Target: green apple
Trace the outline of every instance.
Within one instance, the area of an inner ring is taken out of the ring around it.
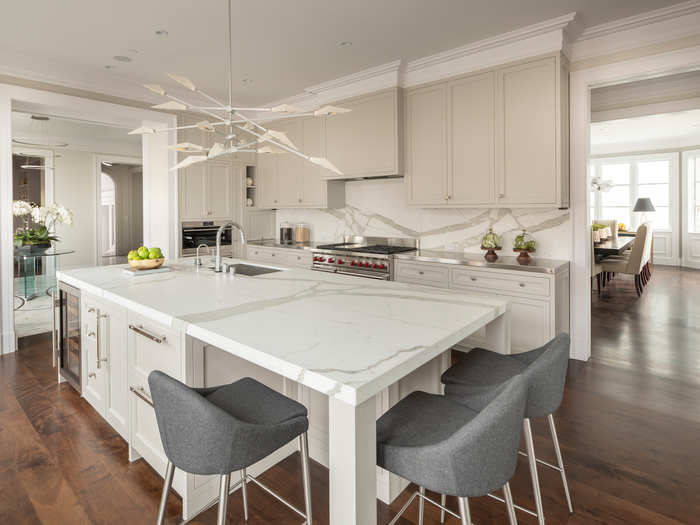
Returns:
[[[128,252],[127,259],[130,260],[137,260],[140,258],[136,250],[132,250]]]
[[[156,247],[149,249],[148,259],[159,259],[163,257],[162,253],[160,248]]]
[[[145,246],[140,246],[137,251],[139,258],[144,259],[148,259],[149,255],[149,251],[147,247]]]

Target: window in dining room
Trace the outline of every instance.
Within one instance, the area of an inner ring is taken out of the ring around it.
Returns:
[[[672,215],[674,207],[672,200],[673,177],[675,166],[674,154],[658,154],[651,155],[593,159],[591,163],[591,174],[606,182],[607,191],[594,191],[591,200],[592,219],[614,219],[625,224],[631,230],[635,230],[645,219],[652,221],[655,231],[670,231],[673,227]],[[645,215],[633,211],[636,200],[643,197],[650,198],[656,211]]]

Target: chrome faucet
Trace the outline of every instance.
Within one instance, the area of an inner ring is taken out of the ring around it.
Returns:
[[[234,228],[238,229],[241,239],[242,244],[245,245],[247,241],[242,227],[238,223],[232,222],[228,222],[219,227],[216,236],[216,252],[214,270],[216,272],[222,272],[223,268],[220,251],[221,245],[221,237],[224,229],[229,228],[233,229]]]
[[[207,255],[210,256],[210,250],[208,245],[203,243],[202,243],[197,246],[196,251],[195,259],[194,263],[197,268],[202,265],[201,258],[200,260],[199,252],[200,248],[204,247],[207,251]]]

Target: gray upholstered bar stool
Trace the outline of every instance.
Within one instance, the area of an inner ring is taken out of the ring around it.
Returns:
[[[246,481],[253,482],[294,510],[311,524],[312,518],[307,435],[308,423],[306,407],[250,378],[244,378],[231,384],[208,388],[192,388],[159,371],[152,371],[148,378],[161,439],[168,459],[157,524],[162,525],[169,491],[175,467],[190,473],[205,475],[220,475],[218,525],[226,523],[227,503],[229,492],[241,484],[245,520],[248,520]],[[299,510],[246,472],[246,468],[267,456],[298,436],[301,450],[306,513]],[[234,486],[230,486],[230,474],[237,470],[241,470],[241,479]]]
[[[522,375],[527,385],[527,400],[523,425],[527,454],[529,465],[536,505],[536,513],[517,505],[515,507],[537,517],[540,525],[544,524],[544,517],[537,468],[537,462],[558,471],[561,476],[569,511],[573,512],[565,471],[556,431],[553,415],[561,403],[565,383],[568,364],[570,341],[568,334],[560,334],[542,347],[521,354],[504,355],[482,349],[474,349],[463,357],[443,374],[442,381],[445,385],[445,395],[449,398],[453,398],[473,409],[478,410],[493,397],[494,393],[500,390],[502,384],[513,376]],[[530,418],[547,417],[557,459],[558,467],[536,459],[531,429]]]
[[[510,524],[517,524],[510,489],[509,482],[516,468],[521,424],[525,406],[526,388],[523,378],[516,377],[506,384],[487,406],[478,412],[470,409],[443,396],[418,391],[410,394],[395,405],[377,421],[377,464],[383,468],[417,484],[419,488],[389,524],[394,525],[415,498],[419,499],[419,525],[423,525],[424,501],[428,501],[460,519],[463,525],[471,525],[468,497],[482,496],[496,489],[503,488]],[[426,489],[459,497],[460,516],[424,495]]]

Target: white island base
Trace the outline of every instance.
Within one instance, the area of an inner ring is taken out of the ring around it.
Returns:
[[[144,459],[163,475],[166,461],[149,395],[147,376],[155,368],[194,386],[208,386],[227,383],[248,375],[303,403],[309,409],[309,447],[311,457],[330,468],[330,520],[333,525],[376,525],[376,497],[389,504],[405,487],[407,482],[376,467],[376,418],[413,390],[440,392],[440,375],[450,364],[450,349],[467,338],[501,353],[510,353],[510,315],[507,301],[402,283],[386,282],[289,268],[259,277],[234,276],[194,270],[190,262],[172,261],[173,272],[134,279],[123,275],[119,267],[88,268],[58,273],[59,280],[81,289],[81,332],[83,359],[82,395],[109,421],[124,422],[116,427],[129,443],[129,460]],[[216,500],[218,485],[216,477],[193,475],[176,470],[173,487],[183,498],[183,519],[190,519]],[[256,476],[296,450],[296,440],[247,470]]]

